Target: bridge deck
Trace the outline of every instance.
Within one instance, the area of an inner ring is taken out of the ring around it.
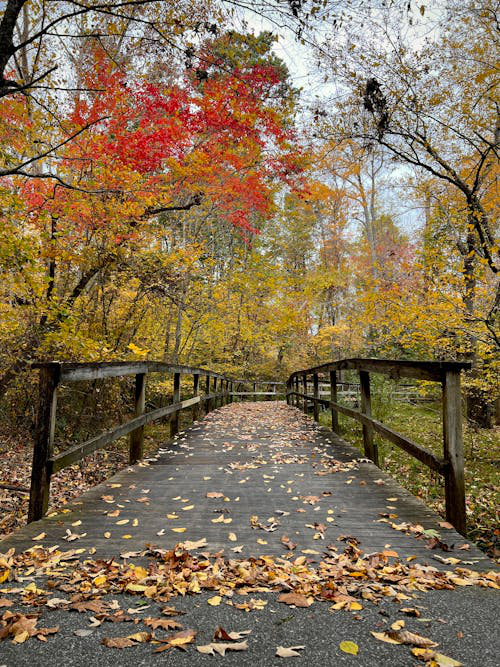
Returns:
[[[298,557],[305,553],[312,567],[320,562],[328,545],[342,553],[348,536],[356,539],[364,553],[395,551],[403,562],[419,562],[450,571],[454,566],[442,562],[450,556],[459,560],[458,566],[486,571],[494,566],[474,545],[460,549],[469,542],[454,531],[440,525],[443,520],[371,463],[361,460],[357,450],[284,403],[236,403],[211,413],[148,461],[126,469],[80,498],[65,511],[27,526],[2,542],[0,552],[15,546],[17,552],[37,545],[60,545],[60,549],[80,548],[93,551],[92,559],[117,557],[124,552],[142,551],[147,543],[167,550],[179,542],[207,540],[199,552],[224,552],[224,557],[241,559],[261,555]],[[172,601],[187,614],[183,627],[198,627],[197,645],[209,643],[216,625],[220,623],[228,630],[252,629],[247,652],[226,654],[225,660],[238,664],[277,664],[281,659],[273,657],[277,645],[306,645],[296,663],[325,664],[326,656],[341,664],[353,659],[338,648],[340,640],[355,640],[360,646],[357,664],[416,664],[407,646],[386,644],[373,638],[369,631],[383,629],[397,618],[406,618],[406,626],[441,643],[438,650],[470,665],[495,665],[499,648],[482,620],[498,601],[496,590],[473,587],[458,587],[453,591],[432,591],[406,605],[422,604],[422,615],[430,621],[406,617],[383,601],[360,614],[329,611],[330,604],[321,601],[304,610],[277,603],[275,594],[263,610],[246,614],[224,604],[217,607],[206,606],[206,593]],[[0,643],[0,664],[39,664],[63,654],[66,665],[150,664],[152,647],[143,644],[120,652],[101,646],[99,637],[135,633],[139,626],[120,630],[105,623],[84,639],[73,636],[73,629],[87,627],[79,614],[43,610],[45,625],[53,625],[55,617],[62,629],[45,644],[33,639],[19,647],[6,640]],[[171,648],[168,660],[177,664],[197,664],[213,659],[190,648],[186,654]],[[439,532],[440,540],[452,550],[430,549],[430,535],[420,537],[416,525]],[[127,610],[135,601],[121,601],[129,596],[118,596],[120,605]],[[282,540],[286,535],[296,546],[292,554]],[[69,531],[82,537],[68,543],[63,540]],[[144,615],[153,615],[154,602]],[[45,537],[34,542],[32,538],[44,533]]]

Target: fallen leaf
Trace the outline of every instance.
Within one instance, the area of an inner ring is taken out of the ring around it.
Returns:
[[[216,629],[214,633],[214,639],[226,641],[233,641],[242,639],[245,636],[251,633],[252,630],[227,632],[226,630],[219,625]]]
[[[299,646],[287,647],[279,646],[277,647],[275,655],[282,658],[297,657],[301,655],[298,651],[304,650],[305,646],[303,645]]]
[[[212,606],[216,606],[220,605],[222,600],[221,596],[220,596],[217,595],[212,597],[207,600],[207,603]]]
[[[83,628],[85,629],[78,629],[73,632],[73,634],[79,637],[85,637],[89,636],[94,633],[94,629],[87,629]]]
[[[137,643],[127,637],[104,637],[101,642],[104,645],[109,648],[116,648],[121,649],[134,646]]]
[[[46,536],[46,534],[47,533],[43,532],[32,538],[33,541],[38,541],[43,540]]]
[[[289,605],[293,605],[297,607],[301,607],[305,608],[310,606],[311,604],[305,595],[295,593],[284,593],[278,596],[278,601]]]
[[[203,538],[197,541],[186,541],[182,543],[182,546],[187,550],[192,550],[202,548],[207,546],[207,542],[205,538]]]
[[[386,634],[392,639],[398,643],[403,644],[407,644],[423,648],[428,648],[437,646],[437,643],[416,633],[411,632],[407,630],[402,629],[398,630],[389,630]]]
[[[143,622],[154,630],[159,627],[165,630],[179,629],[183,626],[176,621],[166,618],[165,619],[148,617],[149,618],[145,618]]]
[[[172,528],[171,530],[174,532],[178,533],[182,533],[186,531],[186,528],[184,527],[179,527],[177,528]]]
[[[197,650],[201,653],[213,655],[217,653],[222,656],[225,656],[225,652],[229,650],[232,651],[242,651],[248,649],[248,645],[246,641],[236,643],[216,643],[214,642],[210,644],[201,646],[197,646]]]
[[[339,647],[343,652],[353,655],[357,655],[359,650],[359,648],[357,644],[351,641],[344,641],[340,642]]]

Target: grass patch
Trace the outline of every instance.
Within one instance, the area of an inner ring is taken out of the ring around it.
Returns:
[[[469,540],[473,541],[491,557],[498,557],[500,552],[498,520],[500,495],[498,488],[498,478],[500,463],[500,429],[479,429],[464,423],[464,440],[467,520]],[[402,434],[407,436],[439,456],[443,455],[440,403],[412,404],[374,398],[372,408],[375,417]],[[388,472],[403,486],[444,517],[445,512],[444,489],[444,479],[402,450],[376,435],[375,440],[379,448],[381,467]],[[340,415],[340,424],[343,438],[362,451],[362,427],[357,421]],[[330,412],[321,412],[320,421],[323,425],[330,426]]]

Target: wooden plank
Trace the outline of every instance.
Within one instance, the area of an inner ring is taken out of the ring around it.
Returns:
[[[419,460],[430,468],[443,475],[448,463],[445,460],[441,459],[425,448],[419,445],[410,439],[394,431],[389,427],[382,423],[361,413],[360,411],[349,408],[340,404],[318,398],[318,402],[332,407],[339,412],[362,423],[370,424],[374,430]],[[298,394],[299,397],[304,397],[304,394]]]
[[[33,454],[28,519],[28,523],[41,519],[47,510],[49,501],[51,472],[47,464],[53,452],[57,403],[57,392],[60,376],[60,368],[52,366],[40,369],[38,410]]]
[[[143,458],[144,440],[144,426],[142,425],[130,433],[129,460],[132,465],[139,460]],[[145,388],[146,384],[145,380],[146,376],[145,373],[137,373],[135,380],[134,409],[136,417],[141,416],[145,410]]]
[[[234,396],[273,396],[284,395],[283,392],[255,392],[257,393],[251,392],[234,392],[234,391],[230,393]]]
[[[190,407],[201,400],[198,396],[180,402],[175,404],[171,404],[146,413],[102,434],[73,447],[58,455],[51,457],[48,462],[48,467],[53,474],[112,442],[126,435],[139,427],[183,409]]]
[[[463,446],[460,377],[459,372],[447,372],[443,387],[443,426],[444,456],[448,464],[445,477],[446,518],[461,535],[466,535],[466,513]]]
[[[441,381],[448,371],[458,372],[472,367],[469,362],[438,361],[417,361],[361,358],[353,358],[334,361],[313,368],[296,371],[289,377],[293,378],[296,374],[300,376],[316,373],[324,373],[334,370],[348,369],[369,371],[388,375],[394,379],[402,377],[407,377],[416,379]]]
[[[206,375],[223,379],[227,379],[226,376],[206,369],[166,363],[157,361],[146,361],[142,362],[97,362],[69,363],[61,362],[33,363],[31,368],[48,368],[57,366],[60,370],[61,378],[61,382],[69,382],[100,379],[108,377],[117,377],[142,373],[150,373],[154,372],[167,373],[179,373],[183,375],[192,375],[196,373]]]

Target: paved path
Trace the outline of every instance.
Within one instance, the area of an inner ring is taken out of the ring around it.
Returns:
[[[406,563],[415,562],[450,571],[455,565],[485,571],[494,567],[484,554],[474,547],[454,531],[438,525],[441,519],[372,464],[360,459],[359,452],[294,409],[281,403],[236,403],[209,414],[148,461],[126,469],[84,495],[63,512],[26,527],[0,543],[0,552],[14,547],[18,552],[36,545],[83,549],[95,559],[117,558],[125,552],[142,552],[147,544],[166,550],[179,543],[204,542],[197,551],[223,554],[224,558],[245,559],[262,555],[295,559],[304,554],[310,567],[317,567],[322,559],[345,550],[346,544],[367,554],[384,551]],[[121,651],[100,646],[102,636],[125,634],[119,624],[103,624],[87,637],[75,637],[72,631],[88,627],[88,619],[77,613],[43,609],[43,626],[60,624],[60,631],[43,644],[33,638],[18,647],[8,639],[0,643],[0,665],[43,665],[49,657],[66,665],[148,664],[159,661],[174,664],[202,664],[218,659],[241,665],[278,664],[284,660],[273,656],[277,646],[306,645],[294,664],[412,665],[416,663],[407,646],[388,644],[374,639],[369,632],[387,629],[395,619],[405,618],[407,628],[431,637],[441,645],[437,649],[468,665],[497,666],[500,649],[491,630],[499,611],[497,590],[462,586],[453,591],[429,591],[422,596],[420,618],[406,617],[393,603],[378,600],[356,615],[355,610],[330,611],[331,602],[318,602],[308,608],[288,607],[276,601],[276,595],[263,592],[259,597],[269,602],[263,609],[246,613],[226,604],[207,606],[208,592],[175,600],[177,609],[184,611],[183,627],[198,627],[197,644],[207,643],[219,622],[228,630],[250,630],[248,651],[228,653],[224,658],[201,655],[191,646],[185,654],[175,649],[153,656],[150,645],[143,644]],[[359,654],[355,657],[342,653],[337,644],[346,639],[359,644]],[[134,604],[127,595],[114,596],[124,610]],[[150,600],[149,616],[158,612],[158,604]],[[80,536],[65,543],[64,537]],[[459,561],[443,563],[449,557]]]

